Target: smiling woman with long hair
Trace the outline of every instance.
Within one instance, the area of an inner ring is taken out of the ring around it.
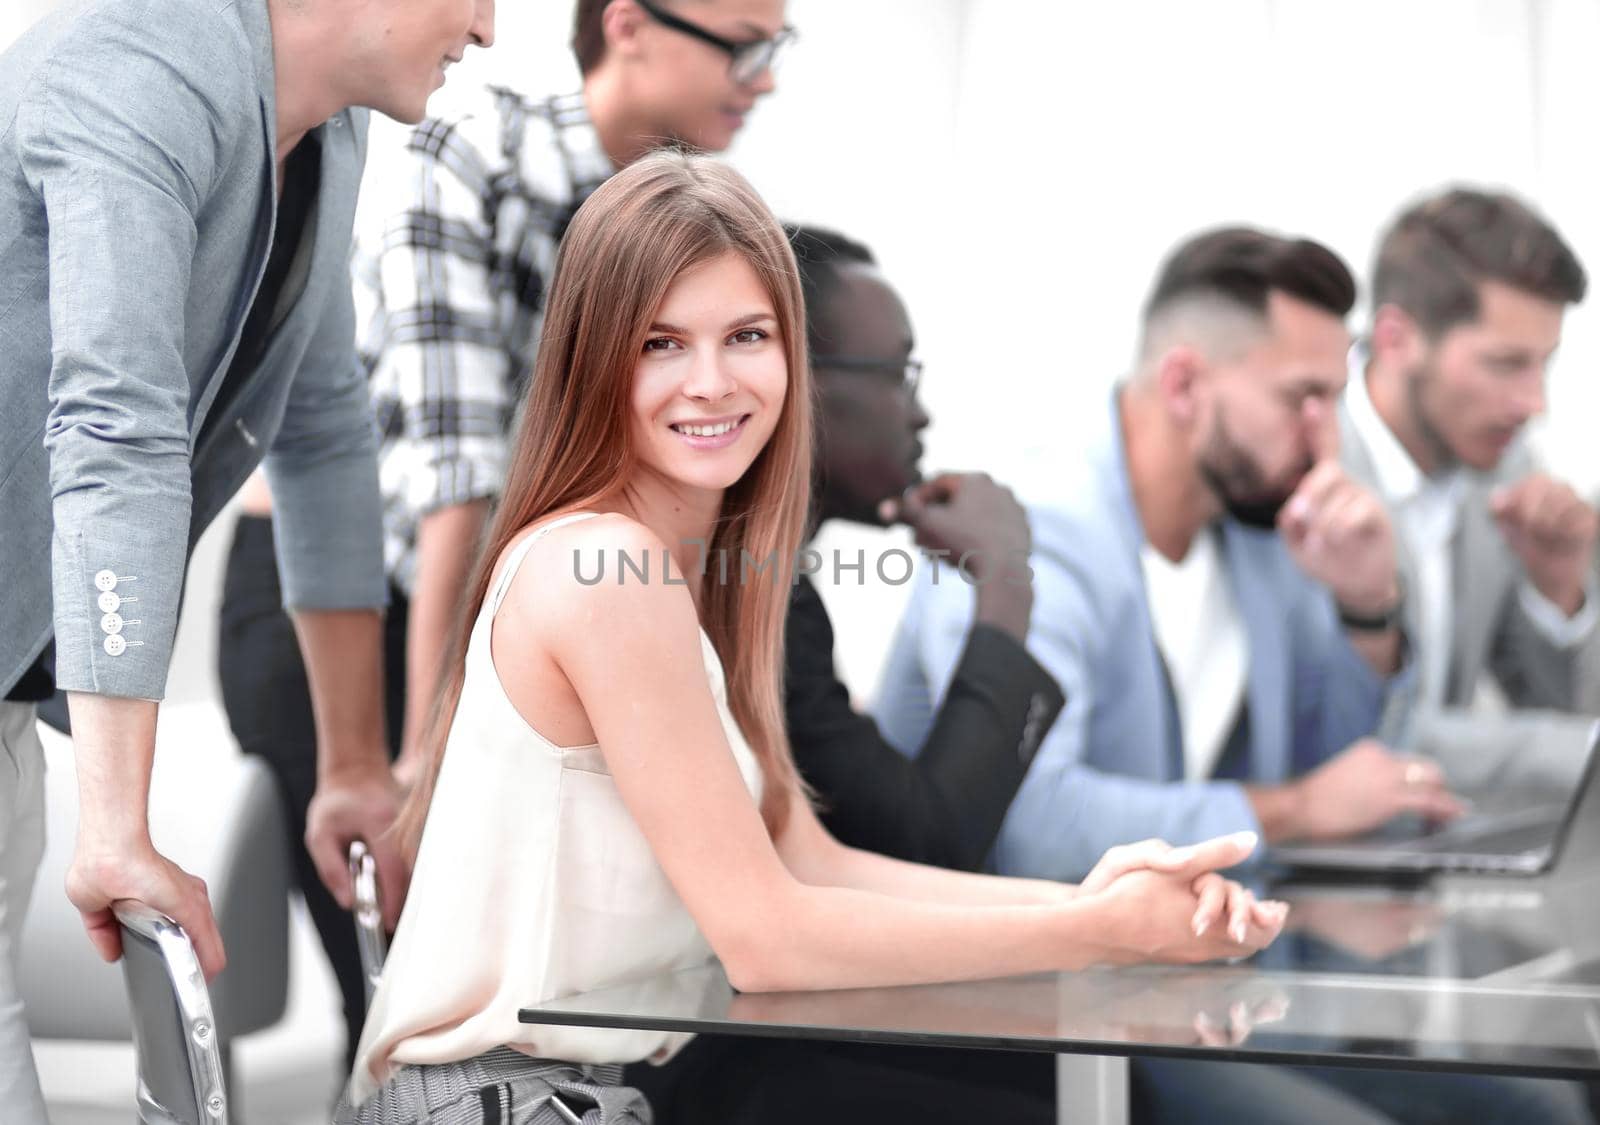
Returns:
[[[1145,960],[1195,961],[1252,952],[1280,929],[1284,913],[1209,872],[1242,859],[1249,844],[1227,839],[1160,856],[1133,848],[1109,857],[1080,887],[939,871],[842,847],[819,826],[789,755],[780,705],[783,622],[810,486],[811,394],[799,281],[786,237],[739,174],[705,158],[659,153],[615,175],[578,211],[561,249],[532,385],[502,499],[473,583],[402,834],[417,859],[409,897],[365,1027],[342,1121],[462,1120],[555,1121],[552,1095],[597,1123],[650,1119],[641,1098],[616,1086],[616,1064],[670,1054],[683,1038],[663,1033],[519,1025],[516,1010],[549,998],[720,959],[734,985],[744,991],[840,988],[963,979]]]

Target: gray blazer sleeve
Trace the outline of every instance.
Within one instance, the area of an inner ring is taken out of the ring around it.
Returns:
[[[1576,710],[1582,714],[1600,716],[1600,644],[1591,639],[1591,643],[1582,646],[1578,654],[1576,664],[1576,677],[1577,689]]]
[[[1583,712],[1600,705],[1600,687],[1591,682],[1600,665],[1600,628],[1591,628],[1585,638],[1565,645],[1527,612],[1521,589],[1529,580],[1523,564],[1516,559],[1488,513],[1489,491],[1475,490],[1458,535],[1455,551],[1483,559],[1492,554],[1503,560],[1505,587],[1496,600],[1469,586],[1456,590],[1458,629],[1474,615],[1493,614],[1487,665],[1513,707]],[[1525,452],[1513,455],[1496,473],[1495,483],[1513,483],[1542,468]],[[1484,561],[1483,572],[1494,573],[1492,564]],[[1600,568],[1591,571],[1591,581],[1600,577]],[[1456,561],[1458,575],[1467,558]]]
[[[45,206],[49,227],[49,290],[52,355],[45,434],[53,508],[52,577],[58,684],[62,689],[155,699],[163,694],[181,593],[190,515],[189,383],[182,352],[197,221],[241,127],[260,129],[251,58],[240,30],[218,15],[179,23],[163,0],[132,0],[102,8],[98,19],[57,42],[19,106],[17,139],[24,175]],[[105,572],[118,579],[117,594],[139,598],[126,609],[120,655],[109,650],[95,577]]]
[[[1600,686],[1592,681],[1600,669],[1600,628],[1591,629],[1587,637],[1569,648],[1556,644],[1526,612],[1516,587],[1511,588],[1505,601],[1504,613],[1495,635],[1489,659],[1493,674],[1512,703],[1518,707],[1582,712],[1600,707]]]
[[[274,497],[274,526],[286,607],[308,610],[378,608],[388,600],[383,554],[376,432],[367,380],[356,355],[353,301],[347,270],[341,269],[331,287],[329,300],[293,380],[283,420],[264,463]],[[356,114],[355,128],[340,132],[341,142],[357,145],[355,180],[365,153],[366,113]]]

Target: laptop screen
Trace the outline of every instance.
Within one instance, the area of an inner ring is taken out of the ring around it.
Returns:
[[[1574,789],[1565,814],[1555,836],[1551,852],[1553,863],[1567,863],[1570,870],[1600,859],[1600,722],[1596,722],[1591,731],[1585,767],[1578,783]]]

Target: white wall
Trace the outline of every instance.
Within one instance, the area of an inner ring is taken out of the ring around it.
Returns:
[[[6,4],[0,8],[0,49],[5,46],[43,14],[56,5],[56,0],[7,0]]]
[[[934,451],[1013,468],[1019,480],[1048,477],[1061,451],[1054,440],[1058,420],[1099,397],[1128,360],[1136,310],[1158,259],[1178,238],[1203,225],[1242,220],[1314,235],[1339,249],[1364,274],[1378,229],[1406,198],[1453,180],[1508,186],[1546,207],[1599,274],[1600,236],[1592,203],[1599,178],[1590,143],[1600,110],[1589,54],[1600,39],[1593,0],[1353,0],[1315,4],[1297,0],[1210,0],[1205,4],[1134,2],[1087,5],[973,0],[967,21],[956,144],[971,153],[958,195],[989,210],[962,263],[970,283],[965,324],[953,356],[936,356],[928,393],[936,414],[963,419],[963,434],[941,430]],[[1584,423],[1600,402],[1593,376],[1592,306],[1571,316],[1567,347],[1552,373],[1551,459],[1590,487],[1600,485],[1600,463],[1583,447]],[[1015,373],[1002,380],[940,378],[948,360],[961,372]],[[1033,406],[1019,414],[1019,395]]]
[[[830,224],[870,243],[909,303],[929,370],[924,395],[936,422],[928,437],[929,467],[984,467],[1028,492],[1046,491],[1075,447],[1072,427],[1101,409],[1105,390],[1128,362],[1136,308],[1160,255],[1192,229],[1225,221],[1249,221],[1324,238],[1364,272],[1376,232],[1406,198],[1456,179],[1510,186],[1544,207],[1600,275],[1600,72],[1590,64],[1600,40],[1600,0],[1101,0],[791,0],[789,16],[803,36],[730,156],[784,217]],[[1600,488],[1600,463],[1589,434],[1600,411],[1600,294],[1569,317],[1565,345],[1551,375],[1551,416],[1539,438],[1553,466],[1587,488]],[[453,86],[486,75],[532,91],[576,88],[567,46],[570,3],[501,3],[498,46],[453,73]],[[872,585],[830,590],[847,680],[867,689],[905,591]],[[212,610],[190,607],[174,691],[205,692]],[[47,4],[49,0],[7,0],[0,12],[0,41]],[[192,594],[215,591],[214,558],[197,567]],[[829,539],[852,550],[884,537],[848,529]],[[375,166],[394,131],[374,130]]]

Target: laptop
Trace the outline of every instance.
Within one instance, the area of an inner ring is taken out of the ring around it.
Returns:
[[[1297,870],[1406,875],[1452,872],[1530,876],[1552,873],[1558,864],[1571,871],[1600,863],[1600,726],[1597,722],[1590,733],[1585,765],[1579,781],[1565,802],[1539,804],[1511,810],[1467,814],[1448,824],[1434,828],[1391,829],[1342,841],[1282,845],[1272,849],[1270,858]]]

